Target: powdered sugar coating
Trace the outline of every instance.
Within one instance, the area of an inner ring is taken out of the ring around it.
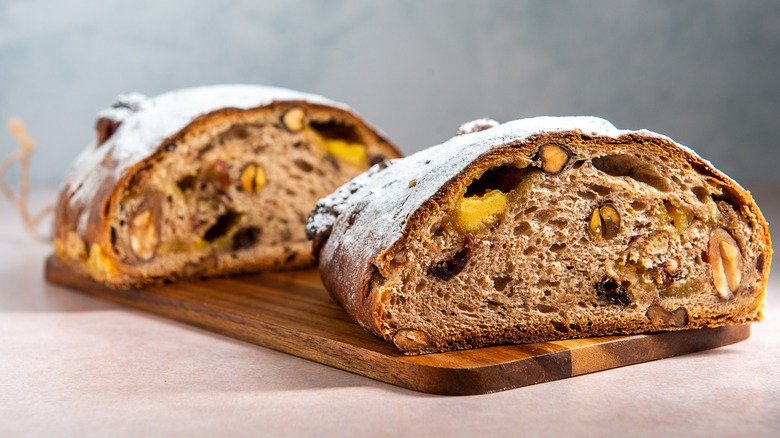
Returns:
[[[333,234],[337,242],[326,242],[321,249],[320,258],[348,257],[356,267],[374,263],[381,271],[382,267],[377,258],[401,237],[410,216],[450,180],[457,177],[469,164],[492,149],[512,143],[518,144],[538,135],[580,131],[581,135],[616,138],[625,135],[635,134],[647,137],[658,137],[673,142],[670,138],[646,130],[634,131],[617,129],[608,121],[593,117],[538,117],[510,122],[489,129],[457,136],[444,143],[424,150],[408,157],[375,166],[345,185],[329,196],[320,200],[307,225],[307,235],[317,240]],[[360,278],[344,278],[345,290],[355,292],[360,290]]]
[[[154,152],[163,142],[183,129],[198,117],[224,108],[247,109],[257,108],[279,101],[302,101],[350,110],[347,106],[317,95],[299,92],[281,88],[250,85],[217,85],[177,90],[148,99],[137,93],[131,93],[120,96],[111,108],[101,111],[98,116],[121,122],[116,132],[102,144],[93,143],[78,156],[65,181],[64,188],[70,196],[70,205],[78,205],[91,202],[102,184],[112,184],[124,177],[127,170]],[[90,220],[90,209],[83,209],[77,221],[77,232],[83,235]]]

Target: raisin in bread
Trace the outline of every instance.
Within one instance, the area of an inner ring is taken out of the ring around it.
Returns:
[[[137,94],[122,95],[112,107],[99,113],[96,125],[97,139],[77,159],[59,195],[55,212],[54,247],[59,257],[73,268],[113,287],[137,286],[180,278],[230,274],[272,268],[304,267],[311,264],[310,244],[305,239],[305,221],[316,201],[376,162],[399,155],[396,148],[346,106],[318,96],[277,88],[242,85],[225,85],[178,90],[149,99]]]
[[[757,321],[762,317],[771,253],[768,225],[748,192],[689,149],[650,131],[619,131],[606,121],[590,117],[524,119],[500,125],[484,120],[465,125],[454,139],[411,156],[375,166],[319,202],[306,225],[326,288],[354,319],[365,328],[391,342],[408,355],[507,343],[537,342],[596,335],[622,334],[716,326]]]

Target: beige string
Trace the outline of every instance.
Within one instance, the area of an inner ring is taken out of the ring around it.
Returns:
[[[18,141],[21,148],[4,159],[0,164],[0,191],[3,195],[17,210],[28,232],[35,238],[42,241],[50,241],[50,237],[42,235],[38,230],[38,226],[45,217],[54,210],[54,205],[48,205],[41,209],[37,214],[31,215],[28,209],[28,198],[30,187],[30,158],[36,146],[25,129],[21,120],[17,118],[11,118],[8,123],[8,127],[11,133]],[[21,170],[19,193],[15,194],[12,188],[6,181],[6,175],[9,168],[18,160]]]

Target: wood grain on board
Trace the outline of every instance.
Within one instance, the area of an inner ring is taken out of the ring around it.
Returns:
[[[126,290],[112,289],[72,272],[52,255],[46,262],[45,272],[47,281],[115,302],[258,345],[270,348],[395,385],[428,393],[458,395],[489,393],[719,347],[747,339],[750,334],[750,325],[743,325],[642,335],[601,337],[533,344],[509,345],[417,356],[404,356],[390,344],[369,334],[350,320],[347,314],[330,299],[315,270],[276,272],[229,278],[221,278]]]

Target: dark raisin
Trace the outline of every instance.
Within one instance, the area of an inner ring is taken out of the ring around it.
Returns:
[[[623,285],[619,284],[611,278],[605,277],[605,279],[596,284],[597,296],[598,298],[611,304],[619,304],[626,307],[631,301],[626,289]]]
[[[261,229],[257,227],[247,227],[239,229],[235,234],[234,233],[232,247],[236,251],[253,247],[258,241],[261,234]]]
[[[764,255],[763,253],[759,253],[756,260],[756,268],[759,273],[763,272],[764,266]]]
[[[473,255],[476,248],[476,241],[472,233],[464,235],[464,247],[454,255],[451,259],[438,262],[428,268],[427,274],[443,280],[447,280],[453,277],[462,271],[465,267],[468,261]]]

